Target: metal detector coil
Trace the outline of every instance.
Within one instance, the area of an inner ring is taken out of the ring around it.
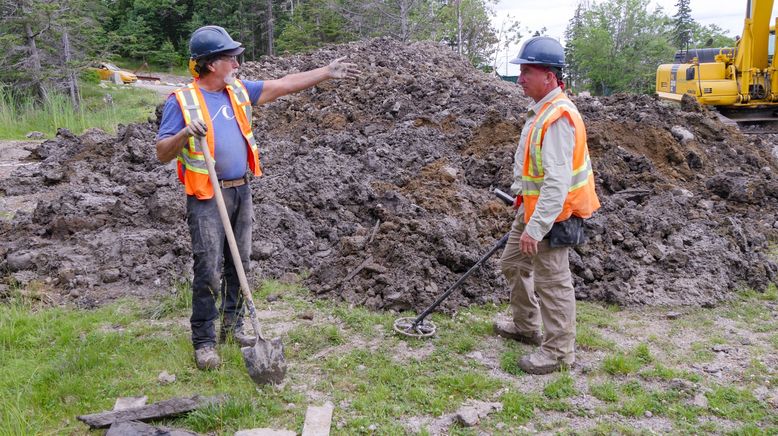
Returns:
[[[408,317],[400,318],[394,321],[393,328],[399,334],[411,337],[422,338],[430,337],[435,335],[437,328],[435,324],[432,321],[422,320],[418,323],[415,323],[416,318]]]

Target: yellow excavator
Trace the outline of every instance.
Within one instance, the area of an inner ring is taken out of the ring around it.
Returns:
[[[685,95],[693,96],[699,103],[715,107],[725,116],[736,121],[751,121],[778,120],[778,59],[772,55],[775,47],[775,30],[778,20],[771,26],[773,0],[748,0],[742,35],[733,48],[712,48],[683,50],[676,53],[674,63],[659,65],[656,77],[656,91],[660,98],[678,101]]]

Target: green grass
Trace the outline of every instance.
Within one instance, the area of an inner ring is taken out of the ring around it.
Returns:
[[[654,359],[649,350],[647,344],[641,343],[629,352],[619,352],[613,353],[605,357],[603,361],[603,370],[608,373],[614,375],[626,375],[636,372],[645,365],[651,363]]]
[[[601,383],[596,383],[590,384],[589,389],[591,394],[596,398],[604,402],[612,403],[617,401],[619,397],[618,395],[617,386],[614,382],[610,381],[606,381]]]
[[[153,114],[155,105],[161,102],[162,98],[152,91],[130,86],[109,84],[104,88],[92,83],[80,82],[81,97],[80,110],[74,109],[68,96],[55,92],[51,92],[49,100],[43,104],[37,104],[30,98],[20,98],[14,95],[7,89],[0,87],[0,139],[25,139],[25,135],[32,131],[40,131],[50,138],[54,136],[58,128],[66,128],[78,135],[88,128],[98,128],[111,133],[115,132],[117,125],[143,121]],[[106,97],[109,93],[113,103],[106,103]]]
[[[752,395],[754,388],[778,383],[764,356],[773,351],[769,344],[744,348],[751,360],[736,383],[724,383],[687,363],[729,336],[705,335],[697,344],[667,350],[659,337],[642,335],[640,314],[585,303],[578,325],[594,333],[585,353],[602,363],[601,370],[573,371],[539,376],[526,375],[517,366],[518,359],[535,348],[492,336],[491,321],[504,307],[490,305],[461,309],[455,316],[432,314],[439,331],[435,337],[424,339],[402,338],[391,330],[393,319],[407,314],[380,313],[315,298],[300,285],[266,281],[254,293],[258,309],[276,311],[279,316],[266,320],[270,329],[280,325],[290,367],[283,388],[257,387],[247,376],[240,351],[234,344],[217,347],[224,363],[217,371],[204,372],[194,369],[187,319],[191,308],[191,293],[186,283],[180,283],[156,302],[123,301],[95,310],[44,307],[44,284],[22,287],[13,282],[0,299],[0,434],[84,434],[88,431],[74,416],[110,409],[116,397],[148,395],[150,403],[179,396],[226,394],[225,403],[156,423],[211,434],[230,434],[239,429],[267,427],[301,430],[307,406],[329,400],[336,404],[332,434],[409,434],[405,425],[412,416],[430,421],[455,411],[470,399],[502,403],[503,409],[483,418],[477,428],[449,427],[446,434],[459,435],[553,432],[564,434],[640,434],[644,431],[625,424],[644,419],[648,411],[672,424],[672,434],[721,433],[733,428],[731,434],[776,434],[778,419],[770,406]],[[730,308],[724,307],[695,311],[694,318],[717,320]],[[598,336],[604,328],[615,338],[636,342],[633,347],[622,349]],[[768,293],[742,296],[755,305],[768,306],[773,303]],[[176,375],[176,383],[161,385],[156,378],[163,370]],[[696,393],[705,393],[709,407],[703,408],[690,404]],[[295,320],[295,313],[313,311],[313,320]],[[585,406],[587,395],[597,399],[596,410]],[[282,297],[271,304],[265,300],[272,293]],[[678,388],[675,379],[692,381]],[[470,352],[479,352],[483,358],[473,359]]]

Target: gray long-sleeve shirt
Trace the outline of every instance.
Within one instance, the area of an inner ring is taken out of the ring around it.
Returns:
[[[570,187],[573,173],[572,162],[575,143],[575,129],[566,118],[560,118],[551,124],[546,132],[542,143],[541,156],[543,166],[544,178],[541,186],[539,198],[534,211],[525,229],[529,236],[539,242],[549,232],[554,222],[561,212]],[[532,122],[543,105],[563,92],[560,88],[555,88],[542,99],[529,107],[527,119],[523,128],[515,156],[514,179],[511,189],[514,195],[521,195],[522,185],[522,179],[526,142]],[[523,206],[517,213],[524,213]]]

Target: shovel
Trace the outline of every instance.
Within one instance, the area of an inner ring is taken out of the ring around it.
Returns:
[[[225,232],[235,268],[238,275],[242,292],[247,305],[250,319],[257,339],[255,345],[241,349],[249,375],[254,382],[259,385],[272,383],[276,384],[282,381],[285,375],[287,366],[284,355],[283,344],[280,338],[269,340],[263,338],[257,316],[252,296],[243,267],[237,245],[226,208],[210,152],[205,137],[198,137],[198,144],[204,156],[210,180],[212,185],[220,216]]]

